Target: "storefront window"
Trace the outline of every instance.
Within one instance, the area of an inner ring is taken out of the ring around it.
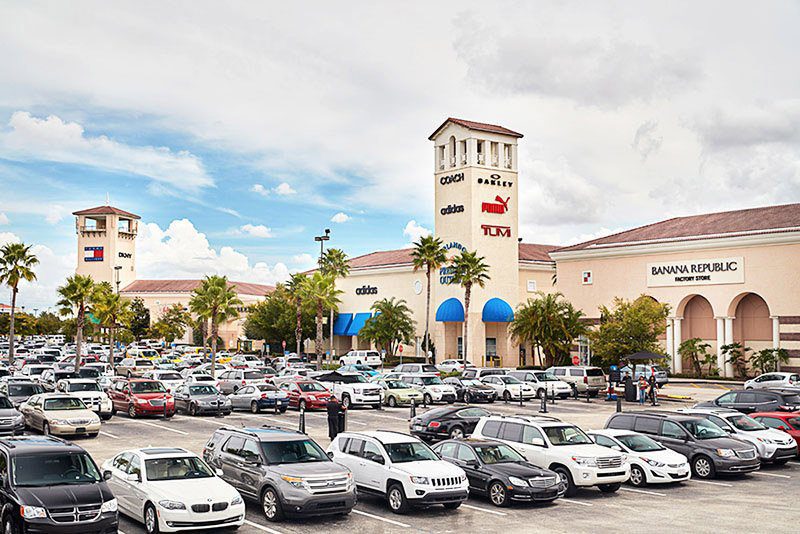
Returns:
[[[458,336],[457,341],[457,354],[460,359],[463,355],[463,338]]]

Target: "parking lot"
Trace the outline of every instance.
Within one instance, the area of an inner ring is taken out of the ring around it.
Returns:
[[[293,520],[277,523],[267,522],[257,505],[249,504],[246,524],[238,531],[249,533],[265,532],[280,533],[345,532],[468,532],[473,531],[518,532],[535,530],[549,532],[595,532],[602,529],[643,530],[649,532],[691,531],[696,532],[796,532],[797,494],[800,489],[800,461],[792,461],[783,467],[768,466],[750,475],[640,489],[624,486],[616,494],[604,494],[595,489],[581,490],[575,497],[559,499],[551,505],[516,504],[509,508],[497,509],[481,498],[472,498],[455,512],[438,507],[413,511],[407,515],[392,515],[383,501],[374,497],[364,497],[348,517]],[[99,464],[125,448],[168,445],[184,447],[199,454],[214,429],[225,425],[237,427],[273,424],[297,429],[299,416],[295,409],[282,415],[238,413],[223,418],[177,416],[169,420],[157,418],[131,420],[126,415],[118,415],[103,425],[100,435],[94,439],[79,439]],[[616,405],[600,400],[571,399],[547,406],[551,414],[587,429],[602,427]],[[386,429],[408,432],[409,408],[375,410],[358,408],[348,412],[348,431]],[[720,394],[722,386],[688,384],[668,387],[663,392],[692,396],[694,402],[713,398]],[[320,412],[306,413],[307,432],[325,448],[328,444],[326,416]],[[497,402],[486,407],[500,414],[536,413],[540,405]],[[121,515],[120,530],[125,534],[145,532],[141,526]],[[671,409],[683,406],[682,402],[662,402],[662,408]],[[627,411],[639,408],[631,403],[623,408]]]

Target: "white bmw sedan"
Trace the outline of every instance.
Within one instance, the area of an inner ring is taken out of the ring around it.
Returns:
[[[181,448],[163,447],[125,450],[103,464],[103,470],[112,472],[107,482],[117,499],[120,513],[143,523],[148,534],[186,530],[204,530],[217,531],[224,528],[236,528],[245,522],[245,506],[238,491],[222,479],[198,456]]]

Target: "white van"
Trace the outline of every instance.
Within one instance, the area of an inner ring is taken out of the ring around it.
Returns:
[[[352,350],[340,357],[339,362],[340,366],[356,364],[357,365],[364,364],[376,367],[382,365],[382,359],[379,352],[372,350]]]

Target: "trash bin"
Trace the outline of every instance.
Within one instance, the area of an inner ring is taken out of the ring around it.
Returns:
[[[339,432],[345,432],[346,430],[346,418],[345,411],[343,410],[339,412],[338,417],[338,424]]]
[[[636,383],[629,378],[624,380],[624,397],[627,402],[637,402],[637,390]]]

